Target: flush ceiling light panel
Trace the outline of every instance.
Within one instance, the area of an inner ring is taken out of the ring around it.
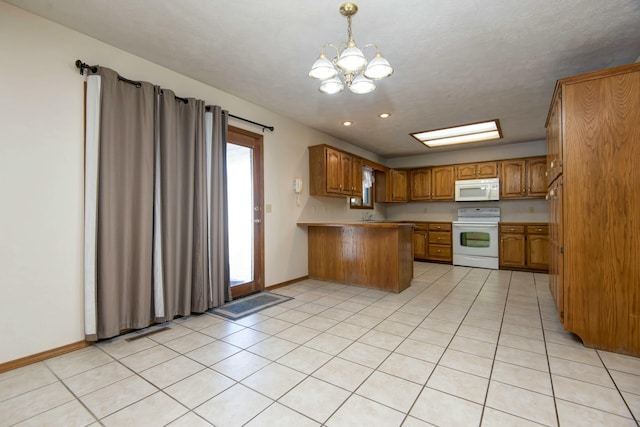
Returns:
[[[430,148],[437,147],[498,139],[503,137],[498,118],[494,120],[451,127],[412,133],[410,135],[425,145]]]

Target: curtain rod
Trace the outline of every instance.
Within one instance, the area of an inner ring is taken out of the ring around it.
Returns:
[[[272,126],[265,125],[251,120],[247,119],[231,114],[229,114],[230,117],[249,123],[262,127],[264,132],[266,128],[272,132],[276,129]],[[91,72],[96,73],[97,71],[97,66],[92,66],[85,63],[78,59],[75,62],[76,67],[80,69],[80,74],[84,76],[84,70],[88,68]],[[125,82],[133,84],[137,87],[141,86],[140,82],[130,80],[125,78],[118,75],[118,79]],[[184,98],[181,98],[176,96],[176,100],[177,99],[186,103],[188,101]],[[205,109],[209,110],[209,106]]]
[[[229,114],[230,117],[247,122],[253,124],[254,124],[263,128],[263,132],[265,128],[266,129],[270,130],[272,132],[274,131],[274,127],[273,126],[269,126],[250,120],[231,114]]]

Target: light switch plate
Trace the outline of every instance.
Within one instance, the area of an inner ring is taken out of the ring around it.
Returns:
[[[267,213],[271,213],[272,211],[272,205],[270,204],[266,204],[265,208],[265,212]]]

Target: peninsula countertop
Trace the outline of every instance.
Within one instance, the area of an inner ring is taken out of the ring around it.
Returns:
[[[374,220],[334,221],[330,221],[322,220],[320,221],[303,221],[297,222],[297,225],[302,226],[340,227],[369,227],[390,228],[407,227],[411,228],[415,226],[413,223],[405,221],[381,220]]]

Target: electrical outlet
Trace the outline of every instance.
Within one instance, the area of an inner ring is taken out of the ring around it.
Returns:
[[[428,208],[424,208],[423,212],[426,213],[428,213]]]
[[[529,208],[529,213],[534,213],[534,208],[535,207],[531,206]]]
[[[271,213],[272,211],[272,205],[270,204],[266,204],[265,209],[266,213]]]

